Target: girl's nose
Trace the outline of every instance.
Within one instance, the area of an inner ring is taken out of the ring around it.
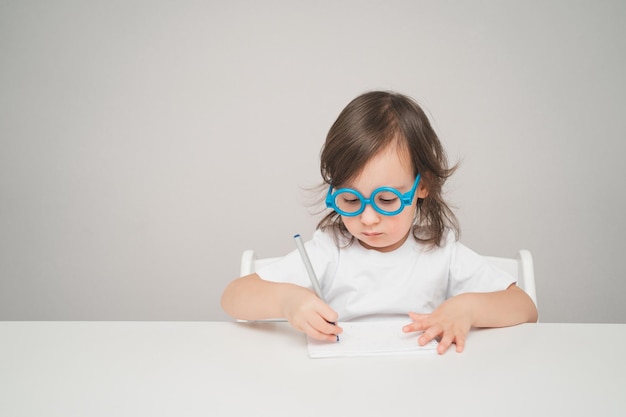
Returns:
[[[368,204],[360,215],[360,220],[363,224],[368,225],[375,224],[379,222],[380,222],[380,216],[381,216],[372,206]]]

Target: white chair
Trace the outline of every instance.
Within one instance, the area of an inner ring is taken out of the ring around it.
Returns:
[[[517,279],[517,286],[524,290],[528,294],[537,307],[536,289],[535,285],[534,266],[532,255],[529,250],[519,250],[517,254],[516,258],[511,258],[484,256],[487,261],[494,266],[507,272]]]
[[[489,256],[484,257],[488,262],[494,266],[507,272],[517,279],[517,285],[526,292],[537,306],[533,259],[530,251],[526,250],[519,250],[516,258],[493,257]],[[240,272],[241,276],[249,275],[254,272],[259,268],[273,262],[281,258],[276,257],[270,258],[257,258],[253,250],[245,250],[242,255]]]
[[[244,250],[241,260],[240,272],[240,276],[243,276],[251,274],[260,268],[281,258],[278,257],[270,258],[257,258],[254,250]]]

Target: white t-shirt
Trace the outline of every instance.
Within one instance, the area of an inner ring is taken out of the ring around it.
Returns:
[[[305,246],[326,301],[338,313],[340,321],[376,319],[401,315],[406,318],[407,312],[430,313],[448,298],[465,292],[492,292],[508,288],[515,280],[511,275],[490,265],[479,255],[456,240],[453,232],[448,233],[443,247],[428,247],[410,236],[401,247],[391,252],[382,252],[366,249],[357,241],[345,248],[338,248],[330,233],[317,230]],[[275,282],[285,282],[312,288],[299,252],[295,250],[276,262],[259,269],[256,273],[264,280]]]

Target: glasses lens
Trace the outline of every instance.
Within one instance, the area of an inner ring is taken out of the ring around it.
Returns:
[[[337,194],[335,196],[334,202],[336,207],[342,212],[349,213],[354,213],[358,212],[361,208],[363,203],[359,196],[352,192],[348,191],[344,191]]]
[[[380,211],[389,213],[392,212],[396,212],[401,209],[402,205],[402,201],[399,193],[395,193],[390,191],[382,191],[375,194],[373,199],[373,203]]]

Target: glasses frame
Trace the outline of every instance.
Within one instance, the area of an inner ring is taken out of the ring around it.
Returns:
[[[352,217],[360,215],[365,209],[367,205],[371,205],[374,210],[379,213],[386,216],[393,216],[402,212],[406,206],[411,206],[420,180],[420,174],[418,174],[412,187],[409,191],[404,194],[392,187],[380,187],[373,190],[369,198],[365,198],[359,191],[349,188],[339,188],[335,192],[331,192],[334,186],[330,185],[328,191],[325,201],[326,207],[332,209],[340,215],[348,217]],[[375,196],[382,192],[390,192],[394,194],[400,199],[401,205],[397,210],[391,211],[387,211],[382,209],[375,204]],[[354,194],[361,202],[361,206],[356,212],[346,212],[340,209],[335,203],[337,196],[347,192]]]

